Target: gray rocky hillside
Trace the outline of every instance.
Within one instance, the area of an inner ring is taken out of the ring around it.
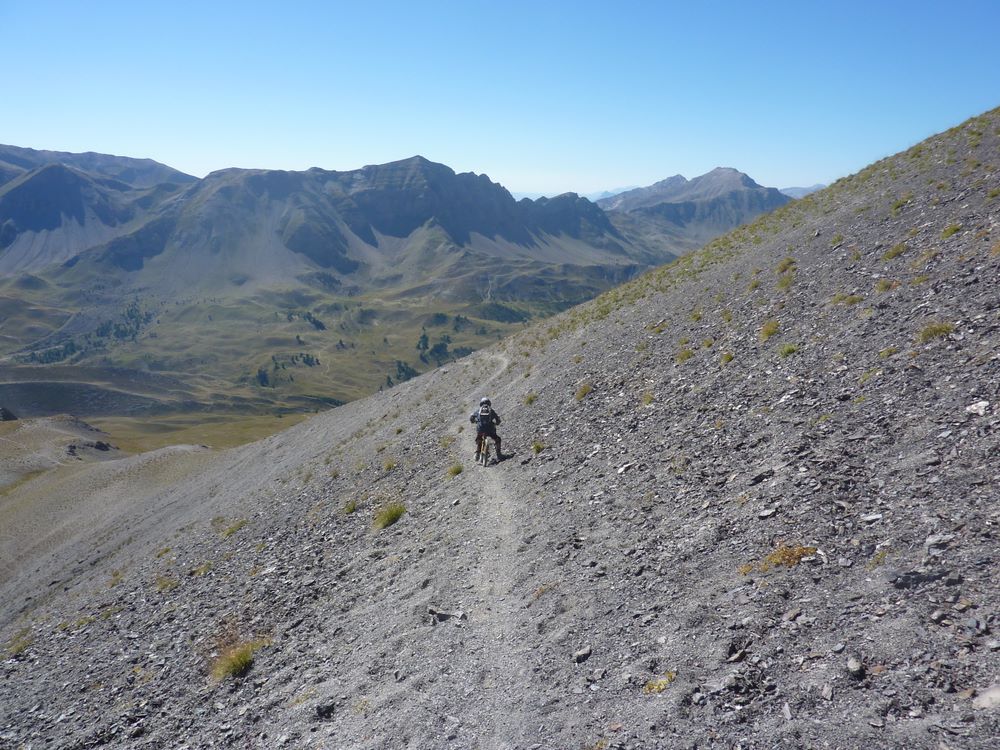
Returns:
[[[994,110],[731,233],[697,253],[458,363],[319,416],[278,436],[217,456],[204,471],[158,488],[139,488],[105,524],[35,552],[0,589],[0,747],[242,748],[995,748],[1000,731],[1000,505],[1000,304],[1000,110]],[[467,414],[483,392],[493,396],[510,459],[489,468],[473,466]],[[372,522],[395,503],[406,511],[382,531]],[[241,644],[245,660],[218,661]]]

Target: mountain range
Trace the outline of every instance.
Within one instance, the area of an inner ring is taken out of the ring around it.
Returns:
[[[718,237],[704,247],[453,362],[234,450],[213,451],[196,442],[125,456],[116,437],[64,416],[0,422],[0,476],[19,475],[0,492],[0,741],[2,747],[125,748],[601,748],[888,748],[994,750],[1000,731],[1000,582],[997,576],[1000,468],[1000,112],[997,108]],[[469,412],[485,394],[500,414],[505,461],[475,465]]]
[[[588,299],[772,207],[756,195],[767,191],[734,170],[718,170],[692,182],[681,203],[646,201],[640,221],[637,210],[608,210],[574,194],[520,201],[485,175],[462,173],[420,157],[343,172],[315,168],[303,172],[227,169],[196,179],[156,162],[95,154],[70,154],[1,146],[0,151],[0,311],[0,402],[29,417],[69,411],[83,416],[177,414],[209,409],[233,412],[302,410],[356,398],[484,345],[534,319]]]

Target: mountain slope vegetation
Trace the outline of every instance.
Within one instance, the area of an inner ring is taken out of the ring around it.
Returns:
[[[724,236],[702,249],[463,359],[234,451],[93,463],[73,482],[81,518],[103,497],[102,514],[92,526],[45,537],[0,584],[0,640],[7,648],[0,684],[0,739],[18,745],[154,747],[179,743],[269,747],[327,743],[353,747],[837,747],[992,748],[1000,731],[997,556],[1000,347],[1000,110],[993,110]],[[468,410],[487,392],[501,415],[507,461],[487,468],[473,466]],[[13,534],[22,528],[15,494],[0,504]],[[58,500],[58,486],[18,487]]]

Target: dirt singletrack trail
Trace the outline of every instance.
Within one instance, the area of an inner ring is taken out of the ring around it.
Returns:
[[[479,663],[481,731],[477,747],[504,750],[521,746],[515,739],[525,731],[526,718],[523,709],[523,697],[532,694],[530,671],[524,642],[519,642],[516,630],[523,617],[518,615],[524,604],[515,590],[519,571],[519,540],[523,534],[516,494],[508,469],[515,464],[492,461],[486,468],[474,462],[466,471],[474,477],[478,488],[473,511],[476,518],[471,526],[478,562],[471,578],[475,605],[469,615],[475,646],[469,650]],[[510,359],[497,353],[494,373],[484,382],[476,383],[468,395],[468,403],[474,406],[490,386],[497,384],[507,370]],[[456,441],[452,449],[464,466],[474,448],[474,431],[470,439]],[[464,426],[463,435],[471,427],[467,413],[454,426]],[[511,455],[508,444],[505,455]]]

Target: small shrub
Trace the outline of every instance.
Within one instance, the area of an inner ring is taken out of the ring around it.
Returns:
[[[790,356],[798,351],[798,346],[794,344],[788,343],[782,345],[779,350],[779,355],[783,358]]]
[[[544,445],[540,442],[536,440],[532,443],[531,447],[534,454],[538,454],[544,450]]]
[[[357,509],[357,501],[352,498],[345,503],[343,510],[344,514],[347,515],[353,514]]]
[[[779,264],[776,269],[776,273],[780,275],[785,273],[795,267],[796,263],[795,259],[791,257],[785,257]]]
[[[399,427],[395,428],[395,434],[398,435],[402,433],[403,432],[403,428],[402,427]]]
[[[844,240],[843,234],[837,233],[831,239],[831,245],[834,246],[841,244]]]
[[[794,272],[790,272],[780,276],[777,284],[777,288],[782,291],[786,291],[790,288],[794,281]]]
[[[213,679],[218,682],[230,677],[239,677],[246,673],[252,665],[255,653],[271,643],[269,638],[258,638],[251,640],[236,643],[225,648],[213,659],[210,669],[210,673]]]
[[[893,289],[899,285],[897,281],[886,279],[880,279],[875,286],[876,293],[885,293]]]
[[[118,585],[122,582],[123,578],[123,573],[119,570],[113,570],[110,578],[108,582],[108,587],[112,588]]]
[[[376,530],[382,530],[394,524],[403,516],[406,511],[405,506],[399,502],[394,502],[385,506],[375,513],[373,525]]]
[[[927,275],[920,275],[911,280],[910,284],[913,286],[918,286],[924,284],[931,278]]]
[[[447,473],[451,477],[455,477],[462,473],[464,467],[460,464],[454,464],[448,468]]]
[[[948,226],[943,230],[941,235],[942,239],[946,239],[961,231],[962,227],[960,224],[954,223]]]
[[[762,341],[766,341],[777,333],[780,328],[778,321],[773,319],[770,319],[765,322],[760,331],[760,337]]]
[[[925,326],[920,332],[918,336],[919,343],[926,343],[934,339],[947,336],[954,332],[955,327],[952,323],[944,322],[939,323],[932,323]]]
[[[335,479],[339,478],[340,474],[339,470],[332,470],[329,475],[331,479]]]
[[[581,384],[576,392],[575,397],[576,400],[579,401],[583,400],[588,394],[592,392],[593,388],[590,383],[584,382],[586,383]]]
[[[722,365],[726,365],[734,359],[734,355],[729,352],[724,352],[721,356],[720,360]]]
[[[675,357],[677,363],[682,363],[694,356],[694,352],[689,348],[684,348],[679,351]]]
[[[171,547],[168,546],[161,549],[155,554],[156,558],[161,558],[171,552]]]
[[[452,435],[444,435],[439,439],[439,443],[444,450],[448,448],[456,441],[456,437]]]
[[[699,322],[702,318],[702,312],[696,309],[691,313],[690,317],[693,322]]]
[[[724,322],[728,324],[733,320],[733,316],[732,312],[728,309],[721,310],[721,316]]]
[[[714,339],[710,338],[711,337],[707,337],[702,340],[701,344],[703,348],[710,348],[715,344]]]
[[[749,291],[753,291],[760,287],[760,279],[755,278],[750,281],[748,288]]]
[[[390,458],[391,459],[386,459],[383,463],[383,467],[386,472],[392,471],[397,465],[396,461]]]
[[[901,242],[894,245],[882,254],[882,260],[887,261],[893,260],[901,255],[906,251],[906,247],[905,243]]]
[[[538,394],[533,392],[529,392],[524,398],[524,404],[529,406],[536,402],[537,398],[538,398]]]
[[[641,401],[643,405],[647,406],[653,403],[654,399],[654,396],[652,392],[647,391],[642,394]]]
[[[883,359],[886,359],[898,353],[899,349],[893,346],[890,346],[880,351],[878,356]]]

